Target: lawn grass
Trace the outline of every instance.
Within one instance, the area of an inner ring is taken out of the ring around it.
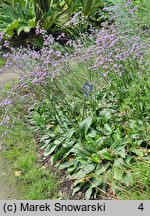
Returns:
[[[0,58],[0,67],[4,66],[6,61],[2,58]]]
[[[119,197],[124,200],[149,200],[150,188],[150,182],[149,177],[150,175],[149,162],[139,161],[140,162],[133,164],[135,165],[131,165],[131,171],[133,174],[133,183],[132,187],[128,186],[128,187],[124,185],[120,185],[122,189],[118,194]]]
[[[43,166],[39,163],[38,149],[37,142],[35,141],[33,132],[28,127],[30,126],[26,123],[25,123],[21,116],[26,114],[18,111],[18,110],[22,105],[23,99],[19,104],[19,100],[16,106],[11,106],[10,109],[12,119],[17,118],[19,119],[13,124],[10,124],[9,127],[0,127],[0,133],[2,137],[1,139],[3,144],[2,152],[2,156],[9,164],[15,179],[14,186],[18,188],[22,194],[22,196],[18,199],[37,200],[52,199],[56,197],[58,193],[59,183],[59,179],[47,168]],[[8,83],[5,86],[5,97],[9,92]],[[2,111],[1,114],[0,120],[2,117]],[[1,96],[2,98],[2,93]]]
[[[50,170],[48,170],[45,168],[41,167],[37,153],[38,151],[36,143],[34,139],[33,140],[33,135],[30,129],[28,129],[26,125],[21,121],[16,124],[12,130],[7,130],[7,137],[3,139],[3,142],[5,142],[5,146],[3,150],[3,157],[9,161],[11,162],[11,166],[14,172],[14,175],[16,175],[16,187],[18,187],[17,184],[19,184],[19,187],[23,189],[24,190],[24,194],[22,198],[22,199],[37,200],[51,199],[56,197],[55,196],[57,195],[59,182],[57,177],[52,174]]]

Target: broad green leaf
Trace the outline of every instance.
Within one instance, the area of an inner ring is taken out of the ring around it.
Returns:
[[[127,157],[126,156],[126,151],[124,146],[120,146],[120,147],[115,148],[115,152],[119,154],[117,155],[119,155],[123,158]]]
[[[8,25],[6,30],[5,33],[12,37],[14,33],[14,29],[15,30],[19,27],[20,23],[20,20],[16,20],[12,22],[12,23]]]
[[[75,130],[73,129],[71,129],[67,131],[66,139],[70,139],[73,135],[75,132]]]
[[[77,192],[81,190],[81,188],[82,187],[78,186],[74,188],[72,194],[72,196]]]
[[[36,26],[36,19],[31,19],[28,21],[28,25],[32,28],[35,28]]]
[[[52,154],[58,146],[53,144],[54,145],[50,145],[45,149],[44,156],[46,157]]]
[[[68,149],[67,148],[63,148],[58,150],[57,151],[54,155],[52,161],[51,159],[52,163],[53,164],[59,159],[63,157],[64,153],[68,151]]]
[[[115,157],[111,155],[111,154],[108,150],[107,148],[104,149],[98,152],[102,158],[103,159],[109,160],[112,161],[116,158]]]
[[[90,163],[92,164],[89,164],[82,169],[77,173],[75,174],[75,178],[78,179],[78,180],[83,178],[88,174],[93,171],[94,171],[96,165],[94,163]]]
[[[93,117],[89,116],[88,117],[81,122],[80,121],[79,128],[79,132],[82,137],[85,137],[92,123],[92,118]]]
[[[54,144],[57,145],[61,144],[61,141],[60,140],[56,140],[55,139]]]
[[[114,178],[117,180],[121,180],[122,182],[124,171],[122,169],[115,167],[114,168]]]
[[[73,0],[65,0],[65,1],[69,6]]]
[[[72,147],[74,145],[74,141],[70,141],[70,142],[65,141],[62,145],[62,147],[66,147],[64,148],[68,147]]]
[[[105,135],[109,135],[113,132],[112,131],[111,127],[107,124],[105,124],[104,127],[104,133]]]
[[[60,164],[59,169],[65,169],[73,165],[74,165],[74,161],[70,161],[68,162],[64,162]]]
[[[92,186],[86,191],[85,198],[87,200],[89,200],[91,198],[93,190]]]
[[[126,173],[124,179],[123,177],[123,181],[126,185],[127,183],[127,186],[131,185],[132,187],[133,183],[133,176],[131,172],[130,171],[126,171],[128,172]]]
[[[46,140],[41,144],[40,149],[44,149],[48,146],[51,141],[51,139],[47,139],[49,140]],[[43,145],[43,143],[44,143],[44,144]]]
[[[95,138],[97,135],[97,131],[93,129],[92,128],[86,136],[87,137]]]
[[[102,116],[103,122],[104,123],[109,122],[107,121],[111,118],[111,114],[110,111],[106,110],[104,110],[100,112],[100,116]]]
[[[101,176],[96,176],[98,177],[94,177],[91,181],[92,187],[94,188],[100,186],[103,182],[102,178],[99,177]]]
[[[81,157],[83,156],[77,158],[78,162],[82,163],[83,164],[87,164],[87,157]]]
[[[47,135],[42,136],[40,140],[40,142],[41,142],[50,138],[49,135],[45,134]]]
[[[94,150],[92,151],[88,150],[87,152],[86,147],[81,144],[77,143],[77,145],[76,143],[70,151],[70,153],[73,153],[79,155],[80,153],[81,156],[85,156],[90,157],[93,152],[94,154]]]
[[[77,167],[73,165],[69,167],[68,167],[67,171],[69,174],[76,170],[77,168]]]
[[[113,133],[112,135],[113,139],[115,142],[113,145],[114,149],[117,145],[119,140],[120,142],[122,140],[122,136],[121,132],[119,128],[117,128]],[[117,141],[117,142],[116,143],[116,141]]]
[[[75,187],[79,184],[81,183],[80,180],[78,180],[78,179],[73,182],[73,187]],[[68,177],[69,179],[73,179],[69,176]]]
[[[114,161],[113,167],[114,166],[115,167],[119,167],[120,168],[126,165],[123,159],[121,158],[116,158]]]
[[[31,28],[28,26],[24,24],[23,26],[21,23],[17,30],[17,34],[19,35],[22,31],[25,32],[29,32]]]
[[[99,164],[96,166],[95,173],[96,177],[97,177],[106,171],[110,165],[110,163],[108,162],[104,164]]]
[[[45,17],[44,24],[45,25],[43,25],[45,30],[51,29],[50,28],[54,23],[56,20],[58,16],[58,13],[54,13],[56,14],[52,14],[52,15],[47,17],[46,19]]]
[[[126,164],[130,165],[131,162],[133,158],[131,157],[133,156],[128,155],[126,159],[125,160]]]
[[[141,157],[145,156],[144,155],[144,151],[141,147],[141,149],[131,148],[130,151]]]
[[[105,142],[103,141],[107,138],[103,136],[103,137],[98,138],[95,142],[95,145],[96,143],[99,147]]]
[[[87,16],[91,14],[94,10],[103,5],[103,2],[100,0],[81,0],[82,5],[83,9],[83,12],[85,16]]]
[[[68,12],[70,15],[74,13],[74,12],[78,10],[81,4],[81,1],[79,0],[70,0],[66,0],[66,3],[68,1],[69,5],[68,3]]]
[[[99,163],[100,159],[99,155],[95,154],[92,154],[92,161],[96,163]]]

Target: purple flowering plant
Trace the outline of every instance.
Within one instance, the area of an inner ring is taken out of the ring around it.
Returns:
[[[63,48],[59,49],[52,36],[47,34],[37,26],[36,34],[42,34],[44,39],[43,47],[39,50],[21,47],[18,49],[10,48],[11,52],[3,56],[7,59],[6,68],[12,68],[19,69],[21,76],[18,86],[18,91],[21,92],[25,91],[27,95],[32,93],[36,99],[28,114],[30,124],[34,130],[39,131],[42,136],[40,142],[43,149],[45,157],[51,156],[51,162],[58,165],[61,169],[67,169],[68,179],[73,180],[73,194],[84,189],[86,198],[95,198],[100,194],[106,194],[110,187],[115,197],[119,189],[114,186],[115,180],[122,185],[126,185],[133,186],[133,175],[129,169],[130,161],[134,160],[141,161],[141,154],[146,161],[149,153],[145,151],[148,145],[147,137],[148,131],[149,111],[148,102],[149,78],[148,80],[149,65],[146,60],[149,47],[147,41],[143,40],[145,34],[140,28],[138,34],[134,27],[123,21],[120,27],[121,19],[117,20],[115,10],[119,10],[119,4],[114,8],[106,8],[116,21],[110,25],[103,22],[103,26],[100,30],[94,31],[91,41],[91,45],[87,47],[80,41],[75,42],[71,40],[69,44],[74,45],[74,52],[67,53]],[[129,0],[125,6],[125,11],[130,10],[126,15],[131,20],[131,15],[134,15],[134,9],[131,11]],[[9,97],[0,103],[1,108],[11,104],[11,99]],[[1,124],[9,120],[7,113],[2,120]],[[7,41],[5,44],[8,47]]]

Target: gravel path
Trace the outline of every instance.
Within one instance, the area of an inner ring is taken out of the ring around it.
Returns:
[[[0,87],[4,85],[6,83],[14,80],[20,77],[19,76],[18,74],[13,72],[6,71],[1,73],[0,74]]]

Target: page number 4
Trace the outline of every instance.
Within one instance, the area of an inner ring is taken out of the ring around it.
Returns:
[[[138,208],[139,210],[143,211],[144,209],[143,203],[141,203]]]

